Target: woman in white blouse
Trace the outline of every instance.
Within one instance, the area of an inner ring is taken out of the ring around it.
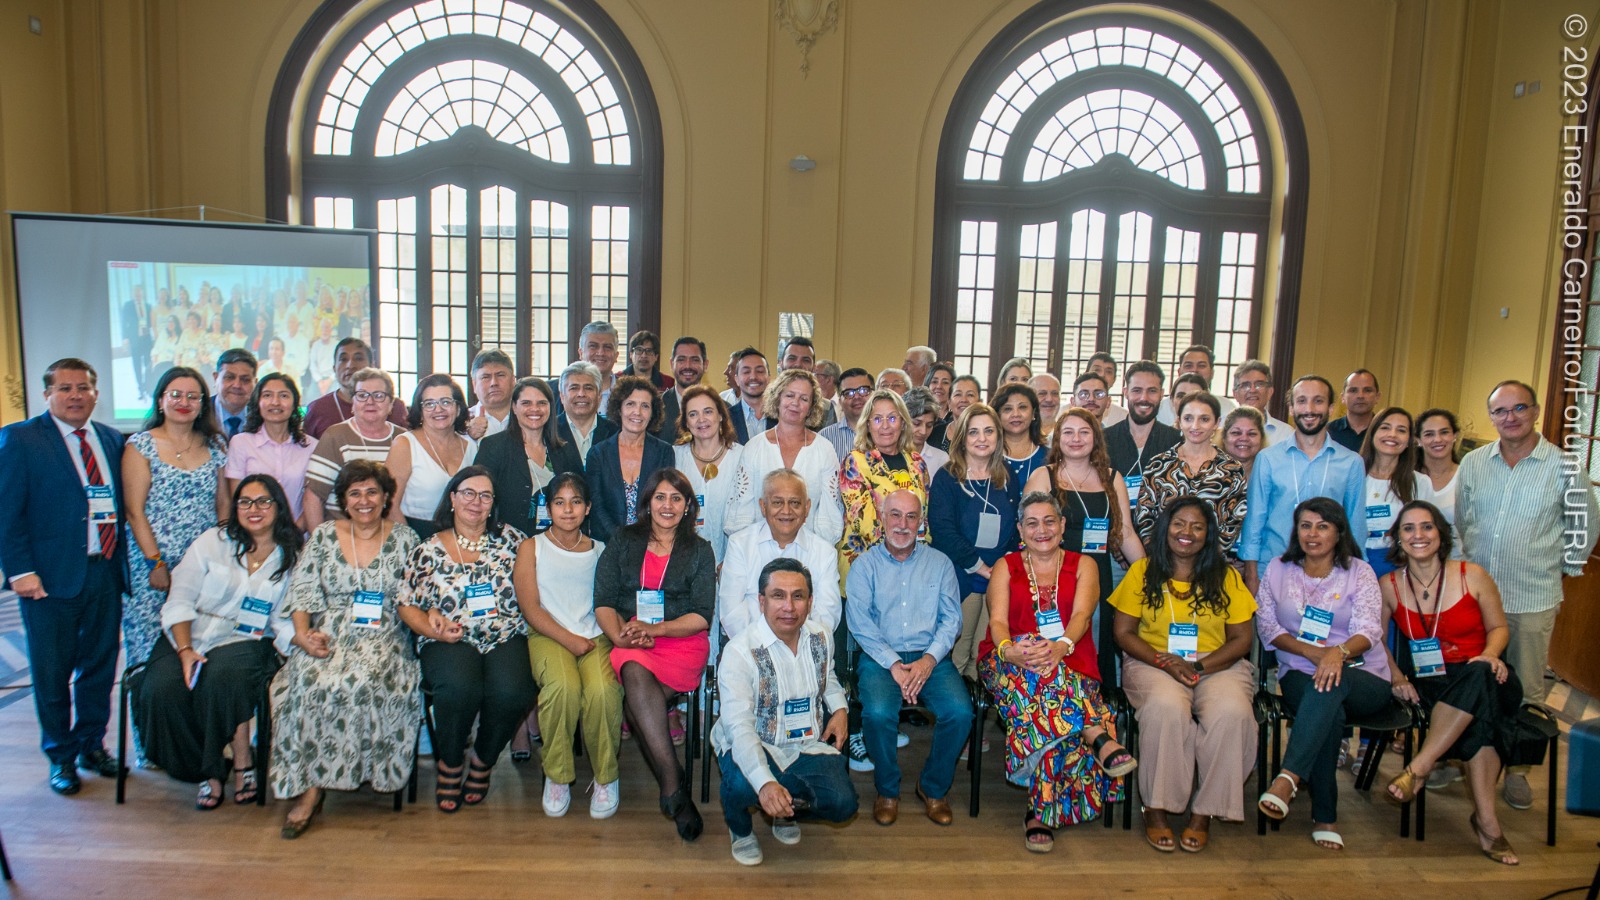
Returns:
[[[1452,559],[1462,559],[1462,544],[1454,528],[1456,486],[1460,460],[1459,440],[1460,430],[1456,415],[1447,409],[1431,408],[1421,413],[1416,419],[1416,432],[1418,448],[1417,476],[1418,498],[1428,500],[1442,513],[1451,527],[1453,539]]]
[[[718,565],[722,563],[728,536],[724,529],[725,515],[744,447],[737,443],[728,408],[714,390],[705,385],[695,385],[684,392],[681,403],[680,422],[670,423],[676,430],[676,468],[686,475],[697,496],[701,519],[696,524],[697,533],[711,543]]]
[[[228,522],[199,536],[173,572],[171,588],[161,611],[161,626],[167,640],[159,641],[135,687],[135,714],[145,737],[146,757],[179,781],[200,782],[195,808],[208,811],[220,805],[229,764],[222,752],[232,744],[235,803],[253,803],[260,788],[251,749],[249,723],[280,661],[274,643],[285,652],[294,630],[283,618],[280,608],[303,543],[281,485],[267,474],[245,476],[234,493]]]
[[[431,374],[418,382],[409,411],[409,430],[394,441],[385,464],[397,484],[396,501],[391,511],[391,519],[409,525],[424,542],[438,531],[433,519],[447,485],[457,472],[475,462],[478,443],[466,435],[469,412],[461,387],[447,374]]]
[[[785,467],[797,470],[806,483],[813,505],[804,527],[827,542],[836,544],[843,535],[844,524],[838,479],[839,459],[831,444],[808,429],[819,426],[824,416],[824,403],[812,373],[799,369],[782,371],[766,388],[762,402],[762,416],[779,420],[777,426],[751,438],[744,447],[724,521],[724,532],[730,536],[760,519],[759,500],[765,475],[775,469]]]

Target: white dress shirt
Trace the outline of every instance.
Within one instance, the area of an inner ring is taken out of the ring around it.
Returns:
[[[839,622],[843,610],[839,587],[838,554],[836,548],[802,527],[793,542],[781,548],[773,536],[769,524],[763,519],[729,537],[719,580],[717,609],[723,632],[731,639],[740,636],[754,623],[763,621],[757,588],[760,573],[766,564],[779,557],[795,559],[805,565],[812,575],[813,604],[809,620],[817,623],[831,634]]]
[[[821,740],[830,713],[846,708],[847,698],[833,670],[831,633],[809,619],[803,624],[796,654],[777,638],[763,617],[725,648],[717,673],[721,714],[710,735],[716,753],[729,752],[755,792],[776,779],[767,762],[768,753],[781,769],[786,769],[803,754],[837,755],[837,749]],[[783,711],[787,700],[810,698],[810,733],[799,740],[782,740]],[[771,659],[772,683],[764,683],[756,659],[758,653]]]
[[[505,431],[511,421],[511,413],[509,409],[505,416],[497,419],[491,414],[486,414],[481,402],[469,408],[469,417],[476,418],[481,415],[487,419],[487,427],[483,437],[485,437]]]
[[[831,443],[814,435],[812,440],[796,454],[793,467],[806,483],[812,508],[803,527],[829,544],[837,544],[844,532],[843,508],[839,488],[839,463]],[[762,519],[758,503],[766,474],[784,465],[780,447],[765,431],[752,437],[745,445],[738,469],[733,493],[725,514],[724,529],[731,536]]]
[[[81,483],[86,489],[89,483],[87,473],[82,460],[80,445],[73,426],[52,414],[52,419],[60,431]],[[102,484],[115,490],[112,474],[92,421],[84,423],[84,442],[88,444],[95,459],[102,478]],[[108,558],[115,553],[115,547],[105,551],[100,545],[99,524],[89,517],[87,528],[88,532],[87,552],[89,556],[104,553]],[[120,519],[115,523],[120,533],[122,525]],[[21,573],[10,578],[19,578],[23,575],[37,573]]]
[[[208,530],[193,542],[181,562],[171,571],[171,586],[161,610],[161,626],[170,641],[173,624],[191,622],[190,644],[201,656],[220,646],[258,638],[239,630],[243,600],[253,597],[271,606],[266,632],[280,653],[287,655],[295,631],[292,622],[282,611],[282,603],[292,580],[292,573],[285,572],[279,580],[272,580],[282,561],[282,549],[276,549],[252,575],[246,565],[235,557],[238,548],[221,527]]]

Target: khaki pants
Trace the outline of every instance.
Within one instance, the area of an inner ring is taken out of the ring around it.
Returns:
[[[1135,707],[1139,729],[1139,786],[1144,805],[1174,813],[1185,811],[1239,822],[1244,816],[1244,780],[1256,763],[1258,733],[1252,701],[1257,684],[1251,662],[1241,659],[1225,670],[1206,674],[1195,688],[1187,688],[1162,670],[1124,656],[1123,685],[1131,704]]]
[[[952,651],[951,660],[958,672],[965,677],[977,680],[978,649],[984,637],[988,632],[989,616],[985,594],[973,593],[965,596],[961,603],[962,627]]]
[[[541,756],[545,776],[556,783],[571,784],[576,780],[573,743],[576,730],[581,725],[584,743],[597,782],[604,784],[618,780],[618,756],[622,710],[622,690],[608,658],[613,644],[603,635],[594,638],[595,648],[579,659],[555,641],[538,633],[529,637],[529,655],[534,679],[539,686],[538,709],[543,746]]]
[[[1545,671],[1547,666],[1549,646],[1559,606],[1547,610],[1527,613],[1506,613],[1509,629],[1509,641],[1504,654],[1506,662],[1515,670],[1522,684],[1524,703],[1543,704],[1548,692]]]

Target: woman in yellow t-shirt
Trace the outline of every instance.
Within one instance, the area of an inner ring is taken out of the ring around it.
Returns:
[[[1218,523],[1209,503],[1197,497],[1184,496],[1174,499],[1158,516],[1146,559],[1135,561],[1109,601],[1116,610],[1113,634],[1123,654],[1123,687],[1136,712],[1140,730],[1140,793],[1144,799],[1146,839],[1157,851],[1201,852],[1207,845],[1212,816],[1236,822],[1244,818],[1243,781],[1256,760],[1257,732],[1252,702],[1256,687],[1255,670],[1247,657],[1253,641],[1254,599],[1222,553]],[[1168,814],[1191,813],[1178,842],[1174,842]]]

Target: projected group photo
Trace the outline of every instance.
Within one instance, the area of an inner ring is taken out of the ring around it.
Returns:
[[[334,371],[335,345],[344,338],[355,337],[372,342],[369,270],[354,268],[275,266],[112,261],[108,265],[108,292],[113,364],[108,385],[101,379],[102,402],[109,396],[118,419],[142,419],[151,409],[151,394],[162,375],[173,366],[189,366],[209,376],[219,355],[234,346],[250,350],[260,362],[259,375],[286,371],[300,385],[304,405],[337,387]]]

